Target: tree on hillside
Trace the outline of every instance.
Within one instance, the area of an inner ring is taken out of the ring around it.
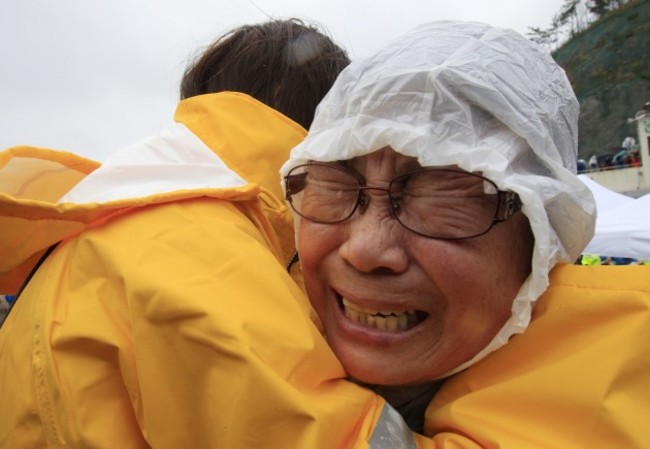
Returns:
[[[548,28],[528,27],[529,31],[527,34],[532,41],[545,46],[552,50],[559,41],[562,34],[567,34],[571,37],[585,29],[594,21],[607,14],[625,5],[630,0],[565,0],[560,10],[553,18],[552,25]]]
[[[559,13],[554,16],[553,25],[555,28],[560,29],[568,25],[569,27],[569,34],[572,36],[576,34],[586,27],[588,19],[585,17],[584,10],[585,9],[582,4],[582,0],[566,0]],[[610,1],[608,0],[598,0],[601,1]]]
[[[609,12],[617,9],[625,5],[629,0],[588,0],[587,3],[587,7],[591,13],[595,14],[599,18],[603,16]]]
[[[601,17],[609,12],[612,1],[610,0],[592,0],[587,2],[587,7],[589,11],[599,17]]]
[[[538,27],[528,27],[529,31],[530,32],[526,33],[530,40],[536,43],[547,47],[549,51],[552,51],[553,45],[557,42],[558,38],[556,33],[554,29],[542,29]]]

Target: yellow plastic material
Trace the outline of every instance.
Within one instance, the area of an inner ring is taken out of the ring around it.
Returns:
[[[313,321],[308,299],[284,268],[294,250],[292,219],[280,195],[279,166],[306,133],[301,127],[251,98],[235,93],[193,98],[180,104],[176,117],[248,184],[237,188],[182,189],[185,179],[162,179],[163,194],[103,203],[59,203],[44,198],[47,190],[37,189],[26,198],[4,194],[0,208],[3,276],[57,239],[65,239],[38,269],[0,331],[0,448],[89,447],[120,448],[366,448],[384,401],[350,382]],[[81,195],[103,194],[82,189],[108,170],[115,170],[124,154],[94,170],[92,163],[80,172],[89,175],[73,187]],[[176,153],[179,171],[195,165],[200,149],[184,147]],[[144,173],[168,167],[170,160],[162,155],[158,163],[140,167]],[[52,164],[68,158],[52,152]],[[4,238],[11,231],[16,242]],[[116,185],[127,180],[115,177]],[[168,190],[178,183],[179,191]]]
[[[427,411],[427,434],[436,434],[436,443],[445,448],[524,449],[552,448],[573,449],[650,448],[650,429],[647,424],[650,413],[650,278],[647,267],[636,266],[616,267],[598,266],[588,267],[568,264],[556,267],[551,273],[549,290],[538,300],[530,327],[522,334],[516,336],[506,345],[469,369],[452,377],[437,394]]]

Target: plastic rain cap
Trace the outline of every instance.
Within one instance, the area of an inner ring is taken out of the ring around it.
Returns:
[[[511,317],[490,343],[471,360],[454,369],[449,375],[468,367],[506,343],[511,336],[525,330],[530,321],[532,305],[548,286],[548,272],[559,262],[573,263],[594,234],[595,204],[591,191],[576,177],[578,103],[564,72],[548,53],[516,32],[478,23],[441,21],[421,25],[368,58],[355,61],[343,71],[329,93],[319,106],[308,137],[292,151],[289,161],[281,169],[283,177],[294,166],[311,161],[344,160],[368,154],[387,146],[404,155],[416,157],[422,166],[456,165],[467,171],[478,172],[491,179],[502,189],[518,192],[535,237],[531,273],[513,301]]]

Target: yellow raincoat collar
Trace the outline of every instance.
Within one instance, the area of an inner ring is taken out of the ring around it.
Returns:
[[[180,103],[175,114],[175,122],[160,133],[117,152],[102,164],[67,152],[29,147],[14,147],[0,153],[0,293],[14,293],[45,249],[56,242],[77,234],[90,225],[145,206],[204,196],[234,201],[243,201],[261,198],[267,209],[284,208],[278,170],[288,155],[289,150],[303,139],[306,133],[302,127],[271,108],[244,94],[227,92],[194,97]]]

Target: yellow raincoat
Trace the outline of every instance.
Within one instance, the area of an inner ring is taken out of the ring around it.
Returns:
[[[37,270],[0,331],[0,448],[203,448],[365,448],[378,434],[372,429],[379,418],[388,419],[383,400],[342,379],[345,374],[314,324],[307,299],[285,270],[294,248],[292,219],[282,199],[278,168],[305,133],[299,125],[244,94],[226,93],[197,97],[179,103],[174,124],[160,134],[117,153],[102,165],[70,154],[25,147],[12,148],[0,154],[0,293],[14,293],[42,251],[54,242],[63,241]]]
[[[634,266],[616,267],[561,264],[551,272],[549,287],[535,306],[531,323],[523,334],[514,336],[507,344],[467,370],[450,378],[437,394],[427,410],[426,434],[436,434],[438,447],[473,449],[615,449],[650,448],[650,287],[650,270],[646,267]]]
[[[0,152],[0,293],[15,293],[42,251],[54,242],[63,241],[39,269],[0,331],[0,448],[317,448],[501,448],[523,449],[650,448],[650,433],[646,426],[650,410],[650,277],[644,267],[583,267],[563,264],[552,271],[550,288],[537,303],[530,328],[480,362],[446,381],[426,411],[425,436],[411,434],[382,399],[342,379],[346,376],[314,324],[308,301],[284,268],[294,248],[290,216],[281,200],[277,169],[305,130],[245,95],[227,93],[182,101],[176,115],[177,123],[158,136],[130,147],[102,165],[67,153],[23,147]]]

